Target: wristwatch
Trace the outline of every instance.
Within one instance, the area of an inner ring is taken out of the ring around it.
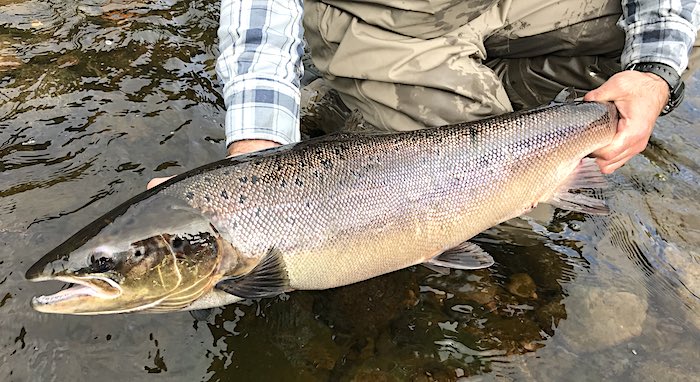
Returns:
[[[650,62],[642,62],[640,63],[630,64],[625,68],[628,70],[651,73],[655,74],[663,79],[668,84],[670,91],[669,98],[667,103],[659,115],[666,115],[675,109],[682,101],[684,97],[684,90],[685,86],[675,69],[668,65],[660,63]]]

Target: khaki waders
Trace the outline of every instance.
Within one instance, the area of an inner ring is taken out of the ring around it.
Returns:
[[[534,2],[522,0],[323,0],[306,0],[304,22],[306,37],[314,63],[330,86],[336,90],[347,107],[361,111],[366,121],[382,130],[410,130],[474,120],[549,102],[562,88],[572,86],[583,92],[597,87],[620,69],[619,58],[624,44],[624,33],[615,25],[621,14],[620,0],[543,0]],[[696,48],[690,66],[696,63]]]

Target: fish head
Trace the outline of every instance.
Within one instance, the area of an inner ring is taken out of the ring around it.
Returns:
[[[26,278],[32,281],[58,280],[74,285],[52,295],[33,297],[32,306],[38,311],[50,313],[75,314],[104,314],[140,311],[160,312],[182,310],[202,295],[208,293],[216,282],[221,258],[221,239],[217,230],[202,212],[191,207],[184,201],[171,196],[156,194],[145,198],[129,201],[86,227],[43,257],[27,271]]]

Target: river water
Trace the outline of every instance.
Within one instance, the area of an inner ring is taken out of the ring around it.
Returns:
[[[29,307],[31,296],[56,292],[60,284],[30,284],[22,276],[31,264],[78,229],[140,191],[151,177],[171,175],[219,159],[224,155],[223,106],[215,71],[218,2],[208,0],[112,1],[0,0],[0,381],[164,380],[187,381],[250,380],[324,381],[329,380],[424,381],[485,380],[582,381],[615,380],[646,381],[700,381],[700,220],[698,216],[700,169],[700,76],[689,79],[686,101],[676,112],[660,120],[648,150],[610,177],[612,188],[605,193],[613,212],[607,217],[594,217],[544,208],[486,231],[474,239],[496,258],[496,265],[486,270],[441,275],[422,267],[415,267],[335,290],[291,293],[277,298],[246,302],[215,310],[208,320],[196,321],[187,313],[82,317],[39,314]],[[303,121],[313,130],[325,122],[322,106],[308,110]]]

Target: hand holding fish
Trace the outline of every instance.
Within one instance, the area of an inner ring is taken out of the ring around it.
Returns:
[[[653,130],[655,122],[661,111],[667,103],[669,95],[669,88],[667,83],[655,74],[628,70],[617,73],[600,87],[586,94],[583,100],[600,102],[613,101],[618,110],[620,118],[618,123],[617,132],[613,140],[609,145],[598,150],[593,153],[602,172],[607,174],[611,173],[620,167],[635,155],[644,150]]]
[[[242,140],[233,142],[228,148],[228,152],[229,156],[233,156],[252,152],[270,148],[280,146],[280,144],[276,142],[268,140],[256,139],[250,139],[246,140]]]
[[[242,141],[237,141],[231,144],[228,149],[228,157],[244,154],[269,148],[280,146],[280,144],[276,142],[267,140],[240,140]],[[147,189],[151,189],[159,184],[164,182],[173,177],[174,176],[168,177],[160,177],[151,179],[147,185]]]

